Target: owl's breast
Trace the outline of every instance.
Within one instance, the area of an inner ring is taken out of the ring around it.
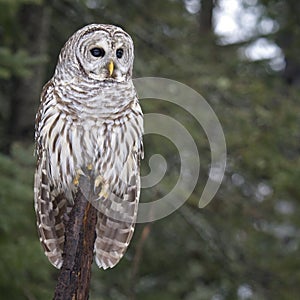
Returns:
[[[92,169],[96,176],[100,175],[108,182],[113,185],[119,185],[119,178],[121,173],[127,172],[129,167],[126,163],[129,157],[133,153],[134,149],[141,141],[143,123],[141,112],[133,114],[132,109],[128,108],[123,114],[115,115],[111,118],[95,117],[80,118],[77,116],[74,118],[58,109],[56,105],[55,113],[51,114],[41,128],[41,135],[43,138],[43,149],[46,151],[48,159],[48,173],[57,189],[64,191],[75,191],[74,180],[79,172],[87,168]]]
[[[134,143],[133,137],[127,134],[128,126],[118,120],[118,125],[111,121],[102,122],[93,120],[87,120],[83,123],[79,124],[70,124],[66,125],[66,129],[61,133],[57,139],[56,143],[61,151],[58,163],[60,166],[61,172],[68,177],[67,185],[71,184],[72,181],[78,171],[87,167],[92,168],[94,172],[108,179],[111,178],[110,170],[120,171]],[[54,160],[51,165],[57,165]]]

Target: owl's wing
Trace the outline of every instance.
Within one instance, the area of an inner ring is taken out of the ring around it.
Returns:
[[[67,201],[63,194],[55,195],[52,187],[48,179],[46,163],[46,156],[44,152],[41,158],[35,173],[35,179],[34,181],[35,185],[34,189],[35,201],[35,210],[37,218],[37,224],[40,241],[45,253],[49,260],[55,267],[60,268],[62,264],[62,257],[64,241],[64,224],[63,219],[67,210]]]
[[[34,178],[34,206],[37,218],[37,224],[40,241],[45,253],[49,260],[55,267],[60,268],[62,264],[62,256],[64,240],[64,218],[71,208],[69,203],[64,196],[64,194],[58,192],[50,181],[48,153],[44,146],[44,142],[45,136],[42,136],[41,129],[44,125],[42,119],[45,119],[43,114],[46,109],[47,103],[51,102],[53,97],[51,80],[44,87],[42,95],[42,102],[36,120],[36,137],[35,135],[36,145],[37,165]]]
[[[112,191],[107,195],[104,194],[99,200],[100,205],[98,215],[98,219],[96,229],[95,254],[96,262],[99,268],[107,269],[115,266],[123,256],[128,246],[133,234],[136,220],[140,191],[140,176],[139,171],[140,159],[143,155],[142,144],[142,140],[140,139],[137,146],[129,155],[124,165],[123,173],[122,177],[127,183],[123,193],[119,195],[116,191]]]

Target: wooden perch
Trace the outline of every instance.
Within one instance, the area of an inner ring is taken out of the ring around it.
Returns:
[[[86,300],[89,296],[89,290],[91,275],[91,270],[93,259],[93,255],[95,236],[95,228],[97,220],[97,210],[86,198],[92,199],[93,193],[93,188],[91,182],[93,182],[90,177],[80,176],[79,185],[74,202],[74,206],[70,213],[68,222],[65,229],[65,242],[64,246],[63,263],[58,277],[58,281],[55,290],[54,300]]]

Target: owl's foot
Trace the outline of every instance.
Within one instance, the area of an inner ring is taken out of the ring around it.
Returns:
[[[95,189],[99,187],[100,187],[100,192],[98,194],[99,198],[108,198],[109,194],[109,184],[105,182],[104,178],[100,175],[99,175],[95,178],[94,185]]]
[[[73,183],[76,187],[77,185],[78,187],[80,176],[85,174],[83,172],[81,169],[77,169],[75,178],[74,178]]]

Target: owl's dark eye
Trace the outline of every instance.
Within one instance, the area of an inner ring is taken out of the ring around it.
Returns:
[[[120,48],[116,50],[116,54],[117,58],[122,58],[124,51],[122,48]]]
[[[91,54],[95,57],[103,57],[105,54],[105,52],[103,48],[100,48],[97,47],[93,48],[90,50]]]

